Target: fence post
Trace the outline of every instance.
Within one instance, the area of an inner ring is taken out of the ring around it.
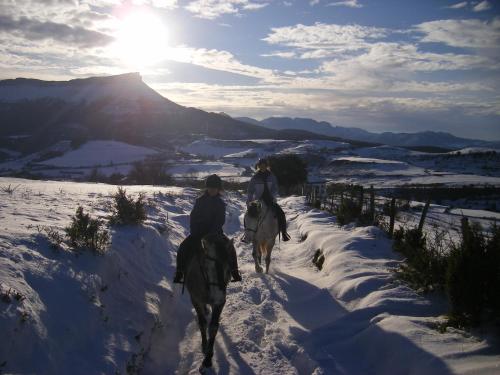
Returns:
[[[370,218],[373,224],[375,221],[375,202],[374,187],[372,184],[370,187]]]
[[[418,230],[421,234],[423,229],[424,224],[427,214],[430,203],[430,196],[427,200],[423,210],[422,213],[419,223]]]
[[[393,237],[394,227],[396,212],[396,207],[395,202],[396,204],[396,198],[392,198],[391,200],[390,211],[390,220],[389,233],[389,237],[392,238]]]

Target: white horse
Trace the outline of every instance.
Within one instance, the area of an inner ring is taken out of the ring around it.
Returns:
[[[266,268],[266,273],[268,273],[271,259],[271,255],[277,236],[279,233],[279,227],[274,208],[267,206],[264,202],[260,201],[254,201],[249,204],[248,209],[244,217],[245,237],[252,241],[253,246],[253,250],[252,254],[255,262],[255,269],[257,273],[262,273],[263,269],[261,265],[263,256],[265,258]]]

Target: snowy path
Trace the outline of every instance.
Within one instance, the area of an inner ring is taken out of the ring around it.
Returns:
[[[307,211],[300,198],[294,197],[282,201],[290,221],[291,242],[279,244],[274,248],[270,274],[255,274],[250,245],[238,244],[239,260],[244,280],[241,284],[230,283],[227,303],[222,316],[221,326],[215,347],[214,372],[220,374],[409,374],[495,373],[500,370],[500,357],[483,342],[463,336],[455,331],[440,335],[434,328],[435,317],[444,311],[444,306],[423,299],[404,286],[394,282],[389,269],[397,264],[388,242],[376,228],[344,230],[333,225],[332,219],[318,211]],[[202,359],[198,328],[191,311],[191,320],[183,316],[184,332],[178,339],[178,359],[175,374],[196,374]],[[240,237],[238,211],[242,209],[238,202],[232,201],[229,206],[229,220],[226,230],[233,236]],[[319,272],[310,262],[316,248],[321,248],[327,257],[323,271]],[[186,299],[190,309],[188,295],[181,296],[176,297]]]
[[[112,243],[104,256],[74,252],[65,245],[54,251],[38,226],[50,226],[61,233],[80,204],[95,217],[106,218],[109,214],[109,202],[116,187],[112,185],[0,178],[0,187],[13,186],[17,190],[9,194],[0,189],[0,291],[4,296],[0,302],[0,373],[56,375],[121,374],[164,375],[196,373],[201,360],[199,335],[188,294],[181,295],[181,287],[171,284],[176,247],[187,233],[192,205],[199,190],[169,187],[127,186],[127,192],[134,194],[145,192],[148,203],[148,219],[143,225],[111,228]],[[222,315],[221,326],[215,347],[214,368],[216,374],[308,374],[500,374],[499,343],[484,331],[473,337],[457,330],[440,333],[435,328],[446,308],[441,297],[431,302],[395,280],[391,271],[400,261],[391,249],[391,243],[376,227],[338,227],[326,213],[307,208],[302,197],[290,197],[281,201],[290,223],[291,241],[274,247],[270,275],[255,274],[250,246],[236,243],[244,282],[230,284],[228,300]],[[228,206],[225,230],[231,237],[240,237],[243,200],[237,193],[227,193],[225,198]],[[310,261],[318,248],[326,256],[322,271],[316,269]],[[9,290],[21,293],[22,299],[4,299]]]

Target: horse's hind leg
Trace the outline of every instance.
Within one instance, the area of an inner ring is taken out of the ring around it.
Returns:
[[[202,365],[204,367],[211,367],[212,365],[213,349],[215,341],[216,336],[218,331],[220,318],[222,311],[224,307],[224,303],[222,304],[213,306],[212,311],[212,315],[208,331],[209,336],[208,340],[208,344],[206,348],[205,355]]]
[[[266,254],[265,258],[266,268],[266,274],[268,273],[270,265],[271,259],[271,255],[274,244],[274,241],[272,241],[266,243]]]
[[[204,304],[193,301],[192,302],[194,307],[197,315],[198,323],[202,341],[202,352],[205,354],[207,347],[207,320],[206,315],[207,309],[205,305]]]
[[[260,264],[261,262],[261,255],[259,246],[261,246],[255,242],[253,244],[253,250],[252,255],[254,259],[255,265],[255,269],[257,273],[262,273],[263,270]]]

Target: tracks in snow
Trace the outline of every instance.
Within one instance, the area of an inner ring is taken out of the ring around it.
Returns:
[[[218,374],[321,374],[325,373],[310,357],[306,349],[301,346],[299,338],[307,336],[308,330],[303,324],[312,326],[315,319],[314,315],[321,313],[307,309],[307,302],[316,298],[319,289],[296,277],[287,274],[281,258],[289,244],[278,243],[273,250],[270,274],[255,274],[251,246],[237,242],[238,258],[243,277],[243,283],[231,283],[228,290],[228,296],[215,346],[214,363],[214,372]],[[179,346],[181,360],[177,368],[176,374],[195,374],[202,360],[200,338],[196,321],[193,313],[193,319],[188,325]],[[237,232],[232,234],[237,238],[242,234]],[[233,213],[230,217],[234,220],[238,218]],[[294,239],[300,237],[295,232]]]

